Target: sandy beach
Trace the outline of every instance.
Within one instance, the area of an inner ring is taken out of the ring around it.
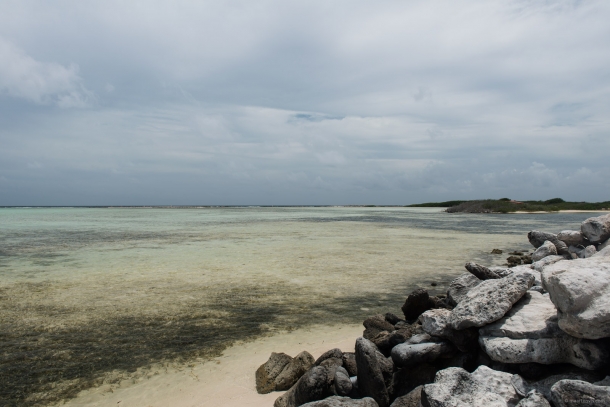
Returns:
[[[363,328],[360,324],[337,326],[316,326],[309,329],[302,329],[258,339],[252,342],[241,343],[229,348],[219,357],[204,363],[180,369],[158,369],[150,378],[141,379],[136,384],[126,381],[118,387],[112,388],[108,385],[98,388],[81,392],[78,397],[61,404],[62,406],[79,407],[241,407],[271,407],[281,392],[275,392],[264,395],[257,394],[255,387],[255,370],[267,360],[271,352],[283,352],[293,356],[306,349],[316,358],[329,349],[338,348],[344,351],[354,351],[354,344],[357,337],[361,336]]]

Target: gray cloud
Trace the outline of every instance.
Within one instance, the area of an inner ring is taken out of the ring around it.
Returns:
[[[509,196],[520,199],[547,199],[555,196],[581,200],[607,200],[610,141],[610,79],[606,73],[610,60],[610,4],[602,1],[438,1],[240,2],[148,2],[144,4],[117,2],[68,3],[26,2],[6,3],[0,18],[0,173],[0,204],[273,204],[408,203],[428,200]]]

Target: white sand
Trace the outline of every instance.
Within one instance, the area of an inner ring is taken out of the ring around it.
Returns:
[[[319,326],[263,338],[252,342],[239,344],[228,349],[218,358],[181,371],[173,370],[155,375],[136,384],[126,383],[119,388],[111,389],[107,386],[82,392],[77,398],[70,400],[62,405],[74,407],[226,407],[271,407],[281,391],[259,396],[255,388],[255,370],[267,360],[271,352],[283,352],[295,357],[300,351],[307,350],[316,358],[329,349],[336,348],[353,352],[356,338],[361,336],[364,328],[360,325],[345,325],[343,326]]]

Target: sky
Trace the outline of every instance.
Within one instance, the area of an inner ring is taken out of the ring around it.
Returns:
[[[556,197],[580,201],[610,201],[610,3],[606,0],[473,0],[195,1],[68,1],[0,0],[0,205],[325,205],[358,204],[397,205],[434,201],[506,197],[522,200],[544,200]]]

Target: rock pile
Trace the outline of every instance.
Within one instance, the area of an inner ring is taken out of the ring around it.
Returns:
[[[407,298],[402,308],[404,319],[393,314],[375,315],[365,320],[363,336],[357,339],[354,353],[345,353],[338,349],[329,350],[316,360],[306,351],[294,357],[275,352],[256,372],[256,385],[259,393],[288,390],[275,401],[274,407],[460,407],[464,406],[499,407],[527,407],[610,406],[610,255],[610,215],[584,220],[580,231],[562,231],[558,235],[534,230],[527,237],[536,250],[531,256],[532,264],[522,261],[508,268],[488,267],[474,263],[466,263],[467,272],[452,280],[445,296],[431,297],[425,289],[414,290]]]

